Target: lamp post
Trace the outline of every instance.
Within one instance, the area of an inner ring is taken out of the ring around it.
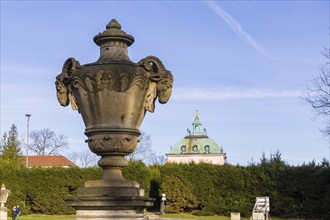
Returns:
[[[27,118],[27,127],[26,142],[27,140],[26,147],[26,166],[28,169],[28,157],[29,141],[29,122],[31,114],[25,114],[25,115]]]

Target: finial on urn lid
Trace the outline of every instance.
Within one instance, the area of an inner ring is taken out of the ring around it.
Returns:
[[[112,19],[106,26],[106,30],[101,33],[100,33],[93,38],[94,42],[99,46],[100,46],[105,43],[113,41],[118,41],[123,42],[128,46],[130,46],[134,41],[134,37],[121,30],[121,26],[120,24],[116,19]]]
[[[113,19],[107,24],[106,29],[114,28],[121,29],[122,28],[120,24],[116,19]]]

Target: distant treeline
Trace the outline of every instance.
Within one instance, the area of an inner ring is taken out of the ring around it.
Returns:
[[[146,195],[157,199],[154,209],[158,208],[161,193],[165,193],[167,198],[166,207],[166,212],[191,212],[197,215],[228,215],[232,212],[239,212],[244,216],[250,217],[255,201],[255,197],[262,196],[269,196],[271,216],[312,219],[330,219],[330,167],[327,161],[317,164],[313,162],[298,166],[291,166],[283,162],[279,154],[268,159],[262,158],[259,163],[243,166],[227,164],[223,166],[208,164],[171,164],[147,166],[141,162],[130,163],[123,171],[125,177],[139,182],[141,187],[145,189]],[[86,181],[100,178],[102,172],[100,168],[35,168],[31,169],[6,167],[0,166],[0,184],[5,183],[7,189],[12,190],[6,206],[11,209],[14,205],[21,205],[24,214],[32,213],[45,214],[73,214],[74,210],[65,204],[64,199],[76,195],[77,189],[83,186]]]

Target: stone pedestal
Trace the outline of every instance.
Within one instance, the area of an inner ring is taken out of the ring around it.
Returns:
[[[144,197],[114,196],[103,196],[99,197],[80,197],[68,200],[66,202],[76,209],[76,220],[105,220],[126,219],[128,220],[147,219],[144,215],[144,211],[145,207],[152,206],[153,199]]]
[[[144,209],[153,205],[154,199],[150,198],[144,197],[144,189],[139,188],[139,184],[133,181],[123,179],[121,180],[114,180],[110,182],[102,180],[91,181],[85,182],[85,188],[78,189],[78,194],[76,198],[71,198],[66,200],[66,203],[76,209],[76,220],[103,220],[126,219],[128,220],[147,219],[144,215]]]
[[[0,207],[0,220],[7,220],[8,210],[6,207]]]
[[[240,213],[234,212],[232,212],[231,215],[231,220],[240,220]]]

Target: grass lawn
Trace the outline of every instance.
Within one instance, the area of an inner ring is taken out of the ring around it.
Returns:
[[[209,220],[228,220],[232,219],[228,216],[196,216],[189,214],[164,214],[166,215],[162,217],[165,218],[177,218],[192,219]],[[270,218],[273,220],[289,220],[287,219],[272,217]],[[250,217],[246,218],[247,217],[242,217],[239,219],[244,220],[250,220]]]
[[[220,216],[204,216],[206,217],[200,216],[196,216],[189,214],[167,214],[164,216],[159,217],[162,218],[175,218],[184,219],[182,218],[189,219],[198,219],[205,220],[203,219],[210,220],[230,220],[230,217]],[[21,220],[75,220],[75,216],[57,216],[35,215],[28,215],[26,216],[21,216]],[[241,218],[241,220],[249,220],[246,218]],[[8,220],[12,218],[10,218],[8,217]]]
[[[228,216],[196,216],[189,214],[164,214],[166,215],[162,218],[171,218],[192,219],[209,220],[228,220],[232,219]],[[288,220],[288,219],[273,217],[270,218],[273,220]],[[242,217],[239,219],[244,220],[250,220],[250,217],[246,218],[247,217]]]
[[[191,219],[210,220],[230,220],[230,217],[224,216],[196,216],[189,214],[166,214],[163,216],[160,217],[163,218],[170,218],[187,219]],[[21,220],[75,220],[75,216],[71,215],[72,216],[65,215],[67,216],[58,216],[34,215],[29,215],[27,216],[21,216]],[[283,220],[285,219],[277,218],[272,218],[272,220]],[[241,220],[249,220],[249,218],[245,218],[241,217]],[[8,217],[8,220],[12,218],[10,217]]]
[[[71,216],[66,215],[66,216],[47,215],[48,216],[44,215],[30,215],[24,216],[24,215],[19,219],[24,220],[75,220],[75,216],[71,215]],[[12,218],[10,218],[8,217],[8,220]]]
[[[162,217],[167,218],[178,218],[191,219],[212,220],[230,220],[230,217],[224,216],[196,216],[189,214],[166,214]],[[242,218],[241,216],[241,220],[247,220],[247,218]]]

